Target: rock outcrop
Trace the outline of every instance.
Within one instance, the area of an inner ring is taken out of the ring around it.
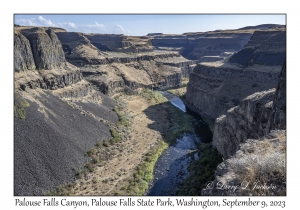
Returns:
[[[16,27],[15,32],[14,57],[15,55],[14,80],[15,94],[24,101],[26,109],[15,100],[15,111],[19,111],[21,118],[15,117],[14,122],[14,195],[44,195],[57,187],[73,180],[75,176],[75,170],[81,170],[91,160],[83,155],[97,143],[111,138],[110,126],[114,125],[118,120],[118,116],[113,110],[116,105],[115,101],[93,88],[91,84],[83,80],[83,75],[79,68],[67,62],[62,46],[53,29],[37,27]],[[61,29],[55,32],[63,32]]]
[[[202,62],[196,66],[190,76],[186,96],[187,106],[202,116],[215,120],[212,144],[223,157],[224,161],[218,167],[215,174],[215,179],[202,191],[202,195],[285,195],[285,182],[286,178],[285,163],[285,150],[286,108],[286,69],[285,65],[286,49],[286,35],[284,26],[279,28],[263,29],[255,31],[243,49],[223,61],[211,62]],[[261,185],[273,186],[271,190],[253,189]],[[224,186],[230,186],[232,189],[224,189]]]
[[[27,38],[23,35],[21,33],[15,32],[14,37],[14,71],[17,72],[28,70],[32,70],[36,69],[35,63],[33,57],[30,44]]]
[[[270,67],[258,66],[245,68],[241,68],[225,63],[201,63],[196,66],[190,76],[190,80],[187,86],[186,101],[189,108],[195,111],[199,114],[206,117],[215,119],[221,115],[226,113],[228,109],[229,109],[240,104],[240,101],[253,93],[277,87],[276,86],[281,67]]]
[[[49,28],[35,27],[15,27],[14,60],[14,69],[16,73],[15,76],[15,87],[24,90],[28,87],[33,89],[37,88],[50,89],[52,90],[64,87],[82,80],[82,74],[78,68],[70,64],[66,61],[60,40],[57,37],[53,29]]]
[[[286,56],[286,32],[284,28],[279,30],[255,31],[247,45],[239,52],[235,54],[229,58],[229,62],[244,66],[247,66],[256,64],[270,66],[275,66],[282,65]]]
[[[226,160],[218,166],[215,175],[215,179],[206,189],[202,190],[202,195],[285,195],[286,191],[286,133],[286,66],[284,62],[282,68],[278,84],[276,89],[255,93],[243,100],[240,105],[228,110],[227,114],[216,119],[213,140],[213,145]],[[238,186],[234,191],[222,188],[223,185],[230,186]]]
[[[249,42],[244,49],[233,55],[229,58],[229,62],[225,61],[200,63],[191,74],[187,89],[187,106],[201,115],[215,119],[221,115],[226,113],[229,108],[239,105],[241,100],[254,93],[275,88],[278,82],[278,78],[284,59],[278,59],[276,65],[274,65],[273,60],[277,55],[281,58],[285,53],[285,32],[284,28],[279,30],[271,30],[254,32]],[[251,55],[251,62],[244,66],[243,55],[245,50],[250,49],[248,48],[255,49],[255,53]],[[271,57],[264,57],[265,63],[266,65],[261,65],[259,54],[269,54],[272,53]],[[242,58],[238,62],[238,64],[232,61],[238,58]],[[274,40],[282,40],[274,45],[273,46]]]
[[[284,62],[281,73],[280,74],[278,86],[277,86],[275,94],[273,101],[272,113],[271,113],[267,124],[266,131],[267,133],[271,130],[279,129],[280,130],[286,129],[286,62]]]
[[[71,32],[58,32],[60,33],[56,33],[58,37],[62,44],[62,45],[65,55],[66,60],[76,66],[82,66],[86,64],[99,64],[106,63],[106,62],[105,58],[101,52],[98,48],[91,44],[90,40],[88,40],[85,35],[81,33]]]
[[[25,29],[20,32],[29,40],[36,67],[39,70],[44,69],[42,70],[60,69],[64,68],[66,64],[64,53],[60,42],[55,33],[52,29],[34,28],[29,29]]]
[[[201,191],[201,195],[206,196],[286,196],[286,130],[273,130],[262,139],[249,139],[244,143],[240,144],[238,151],[230,158],[218,165],[215,174],[215,179],[207,184],[206,188]]]
[[[115,93],[126,90],[134,90],[138,88],[165,89],[173,87],[179,87],[181,84],[182,77],[188,77],[195,66],[195,62],[183,58],[178,52],[170,51],[159,51],[154,49],[148,37],[126,37],[122,35],[101,35],[74,33],[67,33],[64,32],[56,34],[64,47],[65,54],[67,61],[78,67],[82,70],[85,79],[93,84],[95,88],[108,95],[112,95]],[[104,50],[103,45],[106,45],[108,49]],[[130,50],[131,48],[136,50]]]
[[[125,52],[141,52],[152,51],[155,49],[152,45],[149,37],[145,36],[137,37],[139,36],[129,36],[110,34],[86,34],[86,37],[90,40],[92,44],[102,51],[106,51]]]
[[[157,48],[162,49],[170,48],[178,50],[183,57],[190,59],[197,60],[201,62],[208,61],[207,56],[214,56],[214,59],[219,58],[217,59],[222,60],[227,57],[225,52],[236,52],[242,49],[249,40],[253,32],[254,31],[244,31],[246,32],[237,31],[231,30],[233,31],[220,31],[197,33],[186,33],[182,35],[155,35],[151,41],[153,45]]]

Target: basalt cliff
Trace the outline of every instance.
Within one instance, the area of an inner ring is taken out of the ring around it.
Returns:
[[[285,169],[286,161],[285,157],[286,127],[286,34],[284,29],[272,29],[255,31],[244,48],[223,61],[215,62],[200,62],[190,76],[190,80],[187,86],[186,101],[189,108],[208,119],[214,121],[213,145],[223,157],[223,162],[218,167],[215,174],[215,180],[208,184],[206,189],[202,190],[202,195],[285,195],[285,185],[286,173]],[[239,186],[235,190],[223,188],[225,186]],[[274,187],[269,191],[261,186]]]

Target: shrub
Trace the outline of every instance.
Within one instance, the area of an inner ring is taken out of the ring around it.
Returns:
[[[113,138],[111,140],[112,145],[113,144],[118,143],[121,139],[119,134],[115,129],[111,128],[110,131]]]
[[[94,148],[90,149],[87,153],[87,156],[91,157],[92,156],[96,154],[97,152],[98,151]]]
[[[16,118],[25,119],[25,114],[26,116],[25,109],[26,108],[30,106],[30,105],[25,99],[21,98],[21,96],[19,94],[15,93],[14,96],[14,117]]]
[[[110,144],[108,140],[106,138],[103,142],[103,146],[108,147]]]

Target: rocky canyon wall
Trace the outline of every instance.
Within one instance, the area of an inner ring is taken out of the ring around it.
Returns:
[[[201,194],[206,196],[211,195],[219,196],[224,195],[242,195],[246,196],[253,195],[272,195],[286,196],[286,96],[286,64],[284,63],[282,67],[278,84],[276,89],[255,93],[243,100],[240,105],[228,110],[227,114],[216,119],[215,128],[213,139],[213,144],[225,159],[217,168],[215,174],[215,179],[211,182],[207,188],[202,190]],[[233,186],[239,186],[235,189],[229,189],[221,188],[220,185]],[[268,186],[271,188],[259,188],[256,186]]]
[[[183,77],[188,77],[190,73],[195,66],[195,62],[183,58],[178,52],[170,51],[159,51],[154,49],[148,37],[127,37],[120,35],[109,36],[107,35],[97,35],[61,32],[56,34],[62,43],[67,61],[81,69],[86,80],[90,82],[99,90],[103,93],[109,95],[129,89],[134,90],[138,88],[165,89],[173,87],[179,87]],[[110,50],[101,51],[105,42],[108,46],[110,42],[114,43],[115,47],[111,46]],[[134,45],[135,49],[134,53],[127,49]],[[131,43],[127,46],[125,43],[127,42]],[[119,42],[123,43],[122,48]],[[101,47],[99,43],[102,43]]]
[[[127,91],[131,92],[139,88],[164,89],[180,86],[183,77],[187,77],[195,65],[193,61],[186,60],[176,52],[154,50],[148,38],[140,37],[107,36],[107,43],[99,40],[99,36],[91,36],[80,33],[70,32],[61,29],[44,27],[26,27],[16,26],[14,36],[14,90],[15,94],[14,107],[15,114],[14,123],[14,195],[44,195],[56,188],[74,180],[76,172],[82,170],[86,164],[90,162],[90,158],[84,155],[96,144],[112,138],[111,129],[118,131],[116,124],[120,117],[113,111],[117,105],[116,101],[106,95],[113,95],[118,92]],[[103,47],[110,48],[103,51]]]
[[[202,116],[215,120],[212,144],[223,157],[224,161],[218,167],[215,174],[215,178],[206,189],[202,190],[202,195],[285,195],[285,185],[286,173],[285,169],[286,115],[286,66],[285,62],[286,54],[286,35],[285,28],[278,28],[262,31],[255,31],[244,48],[224,61],[212,62],[203,62],[197,65],[191,74],[186,93],[187,106]],[[246,180],[249,186],[253,187],[253,182],[258,181],[276,185],[276,189],[267,191],[239,190],[233,192],[227,189],[219,189],[220,184],[231,186],[241,186],[243,180]],[[266,161],[270,162],[271,167],[262,166]],[[260,172],[265,167],[264,174]]]
[[[91,160],[83,155],[97,143],[111,138],[110,126],[114,126],[118,120],[118,116],[113,110],[116,105],[115,101],[92,88],[91,84],[83,80],[83,75],[79,68],[67,62],[62,46],[54,31],[64,31],[49,28],[21,27],[16,27],[14,36],[15,40],[14,45],[14,116],[14,195],[45,195],[57,187],[73,180],[76,173],[74,169],[81,170]]]

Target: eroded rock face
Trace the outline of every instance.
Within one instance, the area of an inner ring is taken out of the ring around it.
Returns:
[[[234,107],[227,111],[226,115],[223,115],[216,119],[213,140],[213,144],[214,146],[224,158],[228,158],[235,153],[240,143],[246,142],[246,139],[253,138],[257,139],[266,135],[272,130],[279,129],[281,130],[286,129],[286,82],[285,78],[286,72],[286,68],[284,63],[281,71],[279,81],[276,88],[255,93],[242,100],[239,106]]]
[[[236,151],[239,146],[239,144],[245,142],[247,139],[252,138],[257,139],[262,136],[266,133],[266,128],[269,117],[272,110],[272,106],[275,89],[270,89],[272,90],[255,93],[242,100],[240,105],[233,108],[227,111],[226,115],[223,115],[216,119],[215,123],[213,141],[213,145],[224,158],[226,159],[233,155]]]
[[[170,48],[177,49],[181,54],[183,56],[188,59],[198,60],[202,62],[209,60],[204,56],[217,56],[219,60],[223,60],[226,56],[222,53],[227,52],[236,52],[242,49],[247,43],[252,35],[253,31],[247,31],[242,33],[237,30],[233,31],[223,32],[215,31],[211,32],[195,33],[188,33],[181,35],[174,36],[162,35],[155,35],[151,41],[153,45],[158,48]]]
[[[241,100],[256,92],[268,90],[277,86],[278,78],[285,56],[286,48],[285,44],[286,36],[285,27],[258,31],[254,32],[248,44],[240,51],[229,58],[229,62],[225,61],[211,62],[203,62],[198,65],[191,74],[187,89],[187,106],[198,113],[207,117],[215,119],[221,115],[226,114],[227,110],[239,104]],[[239,35],[236,33],[231,35],[234,36]]]
[[[24,36],[20,33],[15,33],[14,36],[14,71],[18,72],[28,70],[32,70],[36,69],[35,63],[33,57],[29,41],[27,40],[25,36]]]
[[[65,68],[66,62],[63,50],[60,42],[56,35],[52,29],[34,28],[29,29],[25,29],[20,32],[29,40],[36,67],[39,70],[43,69],[46,70],[56,69],[60,69]]]
[[[102,54],[100,50],[93,45],[91,43],[84,35],[85,34],[74,32],[58,32],[60,33],[56,33],[56,34],[61,42],[67,61],[71,63],[76,66],[80,66],[88,64],[99,64],[106,63],[106,59],[105,58]]]
[[[267,132],[271,130],[280,129],[286,129],[286,63],[284,63],[280,75],[278,86],[277,86],[273,102],[272,112],[269,119],[267,127]]]
[[[286,56],[286,33],[285,28],[277,31],[255,31],[247,45],[242,50],[230,57],[229,62],[238,64],[243,66],[247,66],[257,64],[271,66],[282,65]]]
[[[125,52],[132,52],[130,53],[143,52],[152,51],[155,49],[152,45],[150,40],[149,37],[145,36],[128,36],[112,34],[86,34],[85,36],[90,40],[92,44],[102,51],[106,51]]]
[[[241,68],[225,63],[216,63],[216,66],[212,63],[202,63],[197,65],[190,75],[190,79],[187,88],[186,99],[188,107],[203,116],[215,119],[221,115],[226,114],[227,110],[235,106],[239,105],[241,100],[254,93],[264,90],[275,88],[278,80],[278,76],[280,72],[280,67],[268,67],[256,66],[252,68]]]

